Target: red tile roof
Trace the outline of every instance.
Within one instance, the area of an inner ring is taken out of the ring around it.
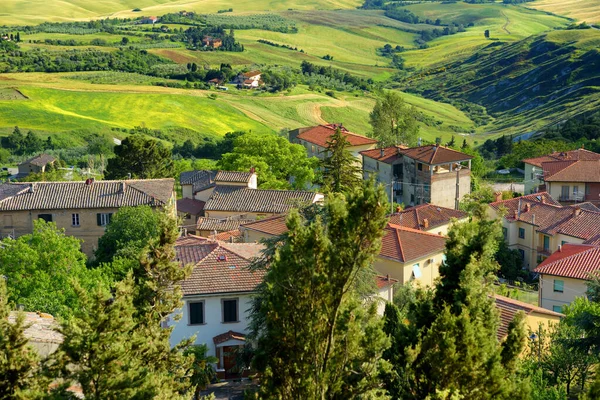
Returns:
[[[399,282],[398,280],[391,278],[388,276],[377,275],[376,278],[376,284],[378,289],[382,289],[393,285]]]
[[[571,160],[567,161],[560,161],[546,162],[542,163],[542,168],[544,172],[544,181],[551,182],[592,182],[596,183],[600,182],[600,160]]]
[[[399,145],[397,146],[393,146],[382,149],[373,149],[369,150],[361,151],[360,154],[366,157],[374,159],[384,163],[391,164],[397,160],[403,157],[400,151],[408,147]],[[382,156],[382,150],[384,151]]]
[[[261,72],[257,70],[253,71],[251,71],[243,73],[243,76],[247,78],[251,78],[256,76],[261,75]]]
[[[412,159],[428,164],[433,165],[452,162],[456,162],[469,160],[473,158],[473,156],[442,146],[434,145],[426,145],[402,150],[402,153],[406,156]]]
[[[213,339],[214,344],[217,345],[226,342],[230,340],[236,340],[245,341],[245,334],[237,332],[231,331],[231,330],[227,332],[216,336]]]
[[[189,214],[194,215],[200,215],[204,208],[205,202],[195,199],[185,198],[177,200],[177,211],[180,212]]]
[[[577,160],[600,160],[600,154],[592,152],[588,150],[582,149],[573,150],[564,152],[555,152],[544,156],[533,158],[523,160],[524,163],[530,164],[542,168],[542,163],[552,161]]]
[[[273,236],[277,236],[282,234],[288,231],[286,223],[286,215],[278,215],[274,216],[260,220],[255,221],[241,225],[241,229],[246,229],[253,230]]]
[[[376,140],[350,132],[341,125],[332,124],[328,125],[321,125],[310,128],[299,134],[298,134],[297,138],[317,145],[324,148],[327,148],[327,143],[335,132],[337,128],[341,129],[342,133],[347,139],[351,146],[359,146],[373,144],[377,144]]]
[[[561,204],[550,196],[551,195],[545,192],[536,193],[511,199],[494,202],[490,203],[490,207],[496,210],[498,210],[502,208],[506,208],[508,212],[508,215],[512,214],[514,210],[518,209],[519,203],[524,204],[524,202],[549,204],[551,205],[560,206]]]
[[[241,231],[238,229],[234,230],[218,233],[214,238],[215,240],[227,242],[241,242],[243,238]]]
[[[398,213],[392,214],[389,221],[390,223],[404,227],[420,230],[427,230],[450,223],[452,218],[461,219],[467,218],[467,213],[461,211],[429,204],[423,204],[408,208]],[[427,223],[428,227],[424,228]]]
[[[590,273],[600,270],[600,247],[591,245],[581,244],[564,244],[561,248],[543,261],[534,271],[541,274],[565,277],[584,280],[588,279]]]
[[[184,296],[213,294],[224,293],[253,292],[257,285],[261,283],[265,273],[261,271],[250,271],[251,259],[259,255],[261,247],[253,244],[247,244],[225,243],[192,236],[178,239],[175,247],[178,262],[184,265],[192,264],[194,266],[191,274],[181,285]]]
[[[500,341],[508,334],[508,326],[518,312],[521,311],[528,315],[536,313],[554,317],[562,317],[563,314],[558,313],[520,301],[503,296],[498,295],[494,295],[495,305],[500,314],[500,325],[498,328],[497,336]]]
[[[382,239],[382,246],[379,255],[383,257],[389,258],[403,263],[408,262],[443,252],[445,248],[446,238],[439,235],[421,231],[392,224],[388,224],[385,230],[384,236]]]

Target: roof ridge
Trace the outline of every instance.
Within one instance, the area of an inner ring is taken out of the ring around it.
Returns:
[[[396,229],[394,233],[395,233],[397,242],[400,252],[401,257],[403,262],[407,261],[404,253],[404,250],[402,244],[402,242],[399,235],[399,231]]]
[[[562,314],[534,305],[515,299],[497,294],[494,294],[493,297],[498,300],[505,301],[505,302],[520,306],[529,308],[532,311],[536,311],[541,313],[545,313],[549,315],[562,315]]]
[[[549,266],[562,261],[579,255],[587,252],[596,250],[600,250],[600,246],[589,244],[574,244],[568,243],[562,246],[563,250],[566,246],[567,249],[571,247],[583,247],[585,248],[580,250],[582,251],[578,251],[572,254],[569,254],[555,260],[551,260],[552,255],[557,254],[554,252],[551,256],[547,258],[535,268],[536,270],[540,268]]]
[[[440,235],[433,233],[416,229],[406,227],[391,223],[388,222],[388,227],[396,230],[400,230],[413,233],[419,233],[419,234],[431,236],[436,237],[445,238],[445,236]]]

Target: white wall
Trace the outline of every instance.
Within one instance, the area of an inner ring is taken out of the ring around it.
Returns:
[[[213,296],[188,296],[184,297],[184,305],[183,310],[179,310],[182,315],[181,319],[175,322],[170,317],[169,326],[175,325],[171,335],[170,341],[172,346],[196,334],[195,344],[207,343],[208,351],[208,355],[216,356],[215,346],[213,340],[215,336],[231,331],[242,333],[247,333],[251,296],[248,292],[243,294],[237,294]],[[223,323],[222,318],[221,299],[232,299],[238,297],[238,314],[239,322],[235,323]],[[199,325],[189,325],[188,302],[205,301],[205,324]]]

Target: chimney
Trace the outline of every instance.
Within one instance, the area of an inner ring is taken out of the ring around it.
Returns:
[[[122,181],[120,182],[119,193],[124,193],[126,188],[126,185],[124,181]]]
[[[29,187],[29,191],[30,193],[34,193],[34,184],[32,183],[30,183]]]
[[[581,213],[581,208],[579,207],[575,207],[573,211],[573,217],[576,217],[580,215]]]
[[[384,156],[384,148],[381,148],[380,151],[380,158],[383,158]]]
[[[400,213],[402,211],[402,207],[399,205],[397,206],[396,207],[396,213]]]
[[[495,192],[494,194],[495,198],[495,202],[499,202],[502,201],[502,192]]]
[[[541,196],[541,202],[542,204],[546,204],[546,201],[544,196]]]
[[[560,245],[558,245],[558,252],[562,252],[562,246]]]
[[[424,229],[429,229],[429,219],[425,218],[423,221],[423,225]]]
[[[518,219],[519,215],[518,210],[515,209],[514,212],[514,219]]]
[[[387,273],[385,279],[386,277],[386,281],[389,281],[390,279],[390,275],[388,274]]]
[[[130,180],[131,180],[131,175],[132,177],[131,173],[128,173],[127,175],[127,179]]]
[[[525,212],[529,212],[531,209],[531,204],[529,203],[528,202],[525,206]]]

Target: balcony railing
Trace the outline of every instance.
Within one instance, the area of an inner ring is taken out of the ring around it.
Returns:
[[[560,195],[559,197],[559,201],[562,202],[582,202],[588,200],[587,197],[590,197],[582,194],[579,194],[575,195]]]
[[[552,253],[550,249],[542,246],[537,248],[537,253],[541,255],[548,255],[548,257]]]

